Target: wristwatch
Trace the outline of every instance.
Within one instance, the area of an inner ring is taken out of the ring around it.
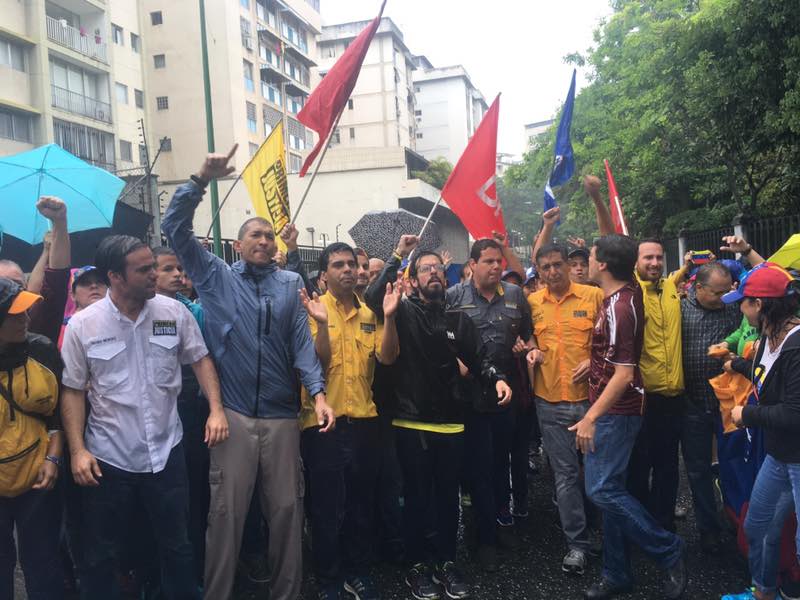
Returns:
[[[62,466],[61,465],[62,459],[58,457],[51,455],[46,455],[45,460],[49,461],[56,465],[58,467]]]
[[[194,174],[192,174],[191,176],[190,174],[190,179],[199,187],[203,190],[208,186],[209,182],[204,180],[198,176]]]

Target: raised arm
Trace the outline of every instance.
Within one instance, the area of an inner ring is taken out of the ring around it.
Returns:
[[[598,177],[591,175],[586,175],[583,181],[585,191],[593,201],[595,208],[597,222],[600,233],[603,236],[615,233],[615,227],[608,207],[606,203],[602,198],[600,192],[602,183]]]
[[[534,264],[536,261],[536,254],[540,248],[552,242],[554,229],[560,218],[560,208],[556,206],[546,211],[542,214],[543,224],[542,229],[537,236],[534,243],[532,251],[531,260]]]
[[[288,224],[282,230],[279,235],[286,245],[287,248],[285,269],[297,273],[303,281],[306,291],[309,296],[313,295],[317,290],[310,280],[305,266],[301,259],[297,242],[299,233],[294,224]]]
[[[507,265],[508,270],[515,272],[524,280],[525,276],[525,269],[513,250],[507,243],[507,235],[494,231],[492,233],[493,239],[499,243],[502,249],[502,253]]]
[[[383,304],[383,312],[384,320],[383,335],[380,352],[378,356],[379,362],[385,365],[390,365],[395,362],[400,352],[399,339],[397,328],[396,319],[401,300],[401,286],[387,283]]]
[[[383,303],[388,283],[394,284],[397,279],[397,274],[403,259],[409,256],[418,243],[418,238],[414,235],[402,235],[393,254],[386,262],[383,270],[379,276],[368,288],[365,293],[365,300],[367,305],[378,318],[383,318]]]
[[[43,243],[43,251],[36,263],[29,276],[27,282],[27,291],[38,294],[41,294],[44,283],[45,272],[49,264],[49,259],[51,234],[49,231],[45,236]]]
[[[723,244],[719,250],[735,253],[739,253],[750,264],[751,268],[766,261],[759,253],[755,251],[749,243],[743,238],[736,236],[726,236],[722,238]]]

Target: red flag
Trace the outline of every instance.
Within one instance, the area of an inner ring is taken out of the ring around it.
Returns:
[[[331,130],[350,96],[358,78],[362,64],[372,39],[380,23],[386,0],[383,0],[378,16],[358,35],[324,77],[317,87],[309,96],[303,109],[298,113],[297,118],[302,124],[318,133],[319,140],[306,159],[298,176],[303,177],[326,142]]]
[[[615,231],[619,234],[628,235],[628,228],[624,216],[623,211],[616,187],[610,167],[609,161],[606,159],[604,162],[608,180],[609,190],[609,200],[611,216],[615,226]]]
[[[498,199],[495,185],[496,173],[496,153],[500,95],[498,94],[452,171],[441,193],[442,197],[475,239],[492,237],[492,231],[506,233],[502,210]]]

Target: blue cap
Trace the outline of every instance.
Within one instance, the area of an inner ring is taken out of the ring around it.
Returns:
[[[529,283],[532,279],[536,278],[538,274],[536,269],[534,266],[530,266],[525,272],[526,276],[523,285]]]

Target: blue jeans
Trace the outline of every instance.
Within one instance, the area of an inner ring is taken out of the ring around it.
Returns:
[[[641,416],[604,415],[597,420],[594,441],[595,450],[585,456],[585,485],[587,495],[603,513],[603,578],[616,585],[627,585],[632,583],[628,544],[632,542],[637,545],[654,560],[659,568],[670,568],[678,561],[683,550],[683,542],[679,537],[663,528],[627,490],[626,485],[628,462],[642,422]]]
[[[754,485],[744,526],[749,548],[749,565],[753,583],[759,591],[768,593],[776,591],[781,536],[785,520],[793,508],[800,515],[800,464],[787,464],[767,455],[759,471]],[[796,547],[800,550],[800,527],[796,535]]]

